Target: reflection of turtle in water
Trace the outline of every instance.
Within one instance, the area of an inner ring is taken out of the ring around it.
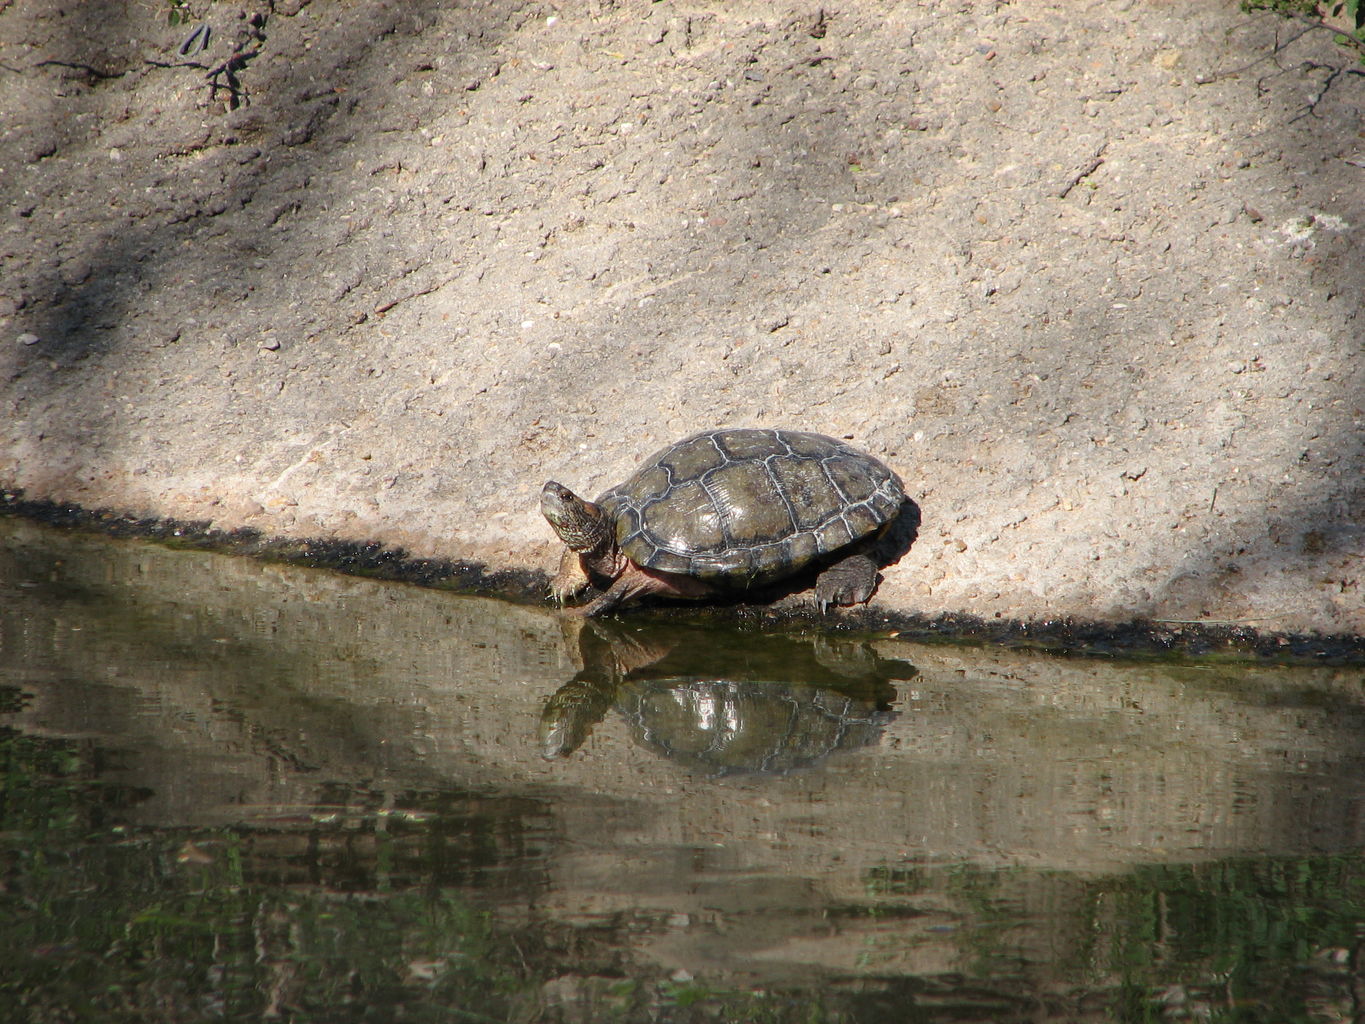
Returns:
[[[812,765],[834,751],[874,745],[893,713],[883,705],[817,686],[771,682],[741,682],[722,680],[652,680],[626,688],[616,706],[630,723],[636,742],[673,760],[720,775],[747,771],[776,773]]]
[[[566,756],[581,746],[597,722],[614,706],[629,723],[636,742],[681,763],[717,774],[785,771],[814,764],[835,750],[849,750],[875,744],[893,715],[890,706],[897,692],[887,680],[913,678],[916,670],[906,662],[883,659],[864,644],[781,636],[657,627],[629,632],[593,625],[579,635],[584,668],[547,700],[541,723],[541,747],[546,757]]]
[[[879,461],[839,440],[808,432],[767,429],[725,429],[696,434],[655,453],[625,482],[610,488],[592,503],[552,480],[542,488],[541,511],[567,547],[550,591],[557,600],[566,601],[593,582],[606,591],[585,607],[584,614],[593,617],[646,594],[697,599],[722,588],[750,588],[790,577],[811,565],[825,566],[814,584],[819,606],[865,603],[877,586],[879,564],[892,554],[877,550],[876,542],[907,503],[899,477]]]

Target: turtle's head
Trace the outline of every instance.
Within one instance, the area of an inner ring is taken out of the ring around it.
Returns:
[[[541,495],[541,511],[561,539],[568,547],[577,552],[591,551],[600,547],[607,538],[610,532],[601,508],[597,505],[584,500],[562,485],[554,481],[548,481],[543,487]]]

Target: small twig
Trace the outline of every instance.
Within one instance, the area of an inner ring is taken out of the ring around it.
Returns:
[[[1107,147],[1107,140],[1099,148],[1092,160],[1083,167],[1078,173],[1073,176],[1054,194],[1057,199],[1065,199],[1069,194],[1079,183],[1092,174],[1105,162],[1103,155]]]
[[[378,305],[374,308],[374,313],[382,316],[401,303],[430,294],[450,282],[442,280],[428,286],[424,286],[414,291]]]
[[[145,58],[144,63],[149,66],[164,69],[170,69],[185,68],[204,71],[209,71],[208,65],[195,61],[169,62],[149,58]]]
[[[1322,20],[1299,14],[1289,15],[1274,14],[1270,16],[1286,19],[1297,23],[1299,30],[1287,40],[1281,40],[1278,27],[1275,33],[1275,42],[1270,52],[1228,71],[1196,76],[1195,85],[1203,86],[1238,76],[1265,61],[1274,62],[1279,74],[1288,71],[1277,59],[1282,51],[1314,31],[1331,31],[1339,44],[1347,45],[1365,54],[1365,40],[1345,28],[1336,27]],[[1258,94],[1265,91],[1263,84],[1272,74],[1257,79]],[[1322,92],[1313,103],[1319,102],[1326,91],[1325,87]],[[1353,68],[1344,73],[1361,74]]]
[[[1317,19],[1305,14],[1294,14],[1290,16],[1312,30],[1327,31],[1333,34],[1335,42],[1351,46],[1361,52],[1365,52],[1365,41],[1343,26],[1335,26],[1321,19]]]
[[[38,68],[50,66],[55,66],[69,69],[82,71],[98,79],[116,79],[122,77],[127,71],[106,72],[85,63],[63,61],[51,59],[36,62],[33,66]]]
[[[1269,53],[1259,56],[1240,66],[1227,71],[1214,73],[1207,76],[1197,74],[1194,84],[1201,86],[1212,84],[1230,78],[1234,78],[1264,62],[1273,62],[1282,73],[1285,69],[1276,59],[1281,51],[1305,36],[1308,30],[1306,28],[1290,39],[1281,41],[1278,26],[1275,33],[1275,41]],[[1258,90],[1260,82],[1264,81],[1264,77],[1258,81]]]
[[[1280,614],[1232,619],[1155,619],[1149,620],[1155,624],[1190,625],[1236,625],[1282,618],[1288,613],[1278,613]]]

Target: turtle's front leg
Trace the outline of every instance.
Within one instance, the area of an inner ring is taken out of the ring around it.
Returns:
[[[586,589],[590,581],[579,554],[570,548],[566,548],[562,556],[558,572],[549,584],[549,595],[557,604],[562,605]]]

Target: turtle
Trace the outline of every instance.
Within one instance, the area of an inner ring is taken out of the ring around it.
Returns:
[[[844,442],[816,433],[785,429],[725,428],[695,433],[653,454],[626,480],[589,502],[552,479],[541,490],[541,511],[567,548],[549,592],[561,604],[593,583],[604,592],[581,610],[585,616],[598,616],[647,595],[697,599],[725,590],[760,587],[794,575],[818,562],[824,565],[814,585],[818,607],[865,603],[876,589],[878,566],[871,547],[900,512],[906,496],[900,478],[882,462]]]

